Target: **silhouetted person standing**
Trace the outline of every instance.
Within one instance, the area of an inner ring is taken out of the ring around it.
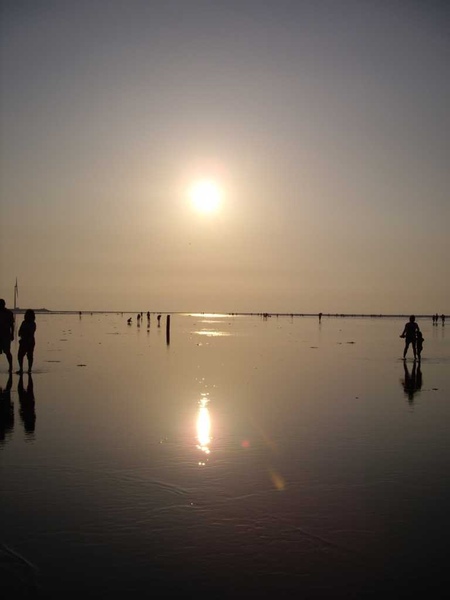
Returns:
[[[442,325],[445,325],[445,316],[443,313],[441,316]]]
[[[20,339],[19,342],[19,348],[18,355],[19,369],[18,373],[23,374],[23,361],[25,356],[27,356],[28,364],[28,373],[31,373],[33,364],[35,341],[35,337],[34,337],[36,329],[35,318],[35,314],[32,309],[28,309],[25,313],[23,322],[20,326],[18,334]]]
[[[12,356],[10,348],[11,342],[14,338],[14,316],[11,310],[6,308],[6,304],[4,299],[0,299],[0,355],[3,351],[7,358],[9,366],[9,372],[12,372]]]
[[[409,346],[412,345],[414,359],[416,359],[416,346],[417,332],[419,331],[419,327],[415,321],[415,316],[411,315],[408,322],[406,323],[403,331],[400,337],[405,339],[405,346],[403,354],[403,358],[405,359]]]
[[[322,315],[321,311],[318,315],[319,321],[319,323],[321,323]]]

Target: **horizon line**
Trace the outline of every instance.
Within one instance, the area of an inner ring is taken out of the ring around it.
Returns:
[[[146,315],[148,312],[152,315],[167,315],[171,314],[186,315],[196,314],[201,315],[249,316],[264,316],[271,317],[275,316],[292,317],[324,317],[367,317],[372,318],[395,317],[409,317],[412,313],[380,313],[372,312],[368,313],[350,312],[346,313],[340,312],[279,312],[257,311],[189,311],[183,310],[179,311],[147,311],[125,310],[83,310],[67,309],[63,310],[57,309],[35,308],[33,312],[48,314],[142,314]],[[438,313],[416,313],[415,318],[431,318]],[[11,312],[21,313],[26,311],[27,309],[16,307]],[[446,318],[448,313],[442,313],[438,315],[439,319],[443,314]]]

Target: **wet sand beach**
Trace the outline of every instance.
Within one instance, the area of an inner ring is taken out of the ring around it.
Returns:
[[[101,597],[180,593],[216,597],[398,597],[419,591],[442,598],[448,532],[450,444],[450,338],[445,326],[433,326],[430,319],[417,320],[425,338],[421,364],[402,360],[404,318],[379,319],[355,318],[274,317],[172,314],[170,340],[166,335],[166,315],[158,328],[156,314],[138,324],[135,314],[38,315],[34,373],[9,379],[4,355],[0,364],[1,410],[0,436],[1,526],[0,572],[10,597],[59,597],[69,594]]]

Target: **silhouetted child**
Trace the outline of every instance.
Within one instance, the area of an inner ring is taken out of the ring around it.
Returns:
[[[28,363],[28,373],[31,373],[32,369],[34,355],[36,323],[35,322],[35,312],[31,309],[29,309],[25,312],[24,319],[18,331],[19,339],[19,348],[18,355],[19,369],[18,373],[23,373],[23,361],[26,354]]]
[[[416,347],[418,359],[420,360],[423,346],[424,339],[421,331],[419,329],[417,332],[416,343]]]

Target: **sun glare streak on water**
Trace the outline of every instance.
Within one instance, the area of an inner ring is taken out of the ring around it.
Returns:
[[[211,451],[210,449],[211,439],[211,419],[208,406],[209,402],[208,394],[202,394],[202,398],[199,400],[196,425],[197,433],[197,442],[198,440],[197,448],[202,451],[205,455],[209,455]],[[206,463],[205,459],[199,462],[199,465],[204,466]]]
[[[195,331],[194,334],[209,337],[227,337],[231,335],[229,332],[220,331],[216,330],[201,330],[199,331]]]
[[[205,319],[210,319],[212,318],[217,319],[221,319],[225,318],[230,320],[235,319],[236,319],[243,316],[242,315],[222,313],[183,313],[183,316],[195,317]]]

